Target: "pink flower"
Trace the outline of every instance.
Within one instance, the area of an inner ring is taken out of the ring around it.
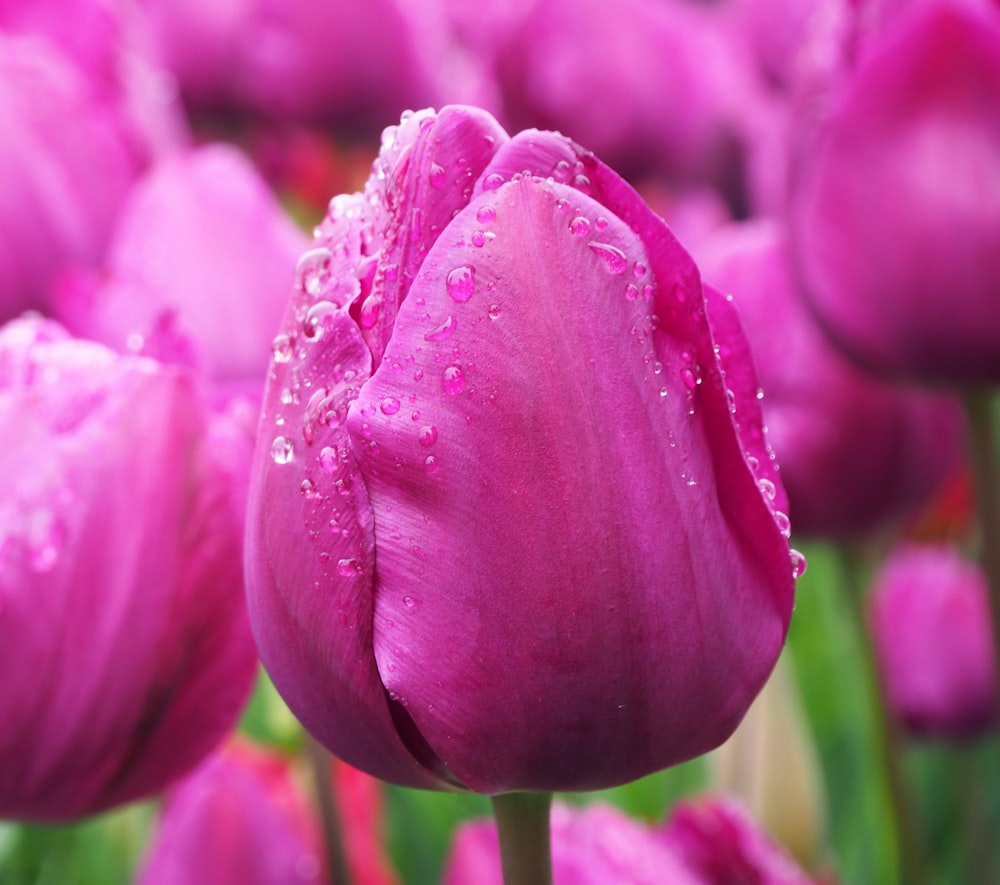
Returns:
[[[688,870],[681,861],[652,828],[632,819],[613,806],[596,804],[583,808],[575,808],[556,802],[552,808],[551,831],[553,875],[555,885],[705,885],[703,880]],[[502,885],[499,846],[495,824],[488,819],[466,822],[456,831],[442,881],[444,885]]]
[[[251,163],[236,148],[215,144],[170,155],[159,162],[137,183],[119,214],[102,275],[71,277],[59,290],[56,313],[74,333],[99,340],[122,352],[140,352],[164,361],[188,364],[217,382],[263,381],[271,342],[279,327],[295,260],[308,242],[304,234],[292,223]]]
[[[813,310],[838,346],[855,360],[878,372],[932,382],[962,385],[1000,381],[1000,311],[996,310],[1000,276],[1000,106],[1000,13],[995,4],[957,0],[911,3],[865,40],[856,67],[831,98],[831,108],[797,171],[793,211],[793,255]]]
[[[318,820],[300,777],[285,758],[239,739],[209,758],[168,793],[137,881],[141,885],[298,885],[323,882],[323,852]]]
[[[786,851],[765,833],[740,803],[725,796],[714,796],[680,803],[673,810],[660,835],[663,842],[681,861],[695,881],[709,885],[728,885],[732,883],[753,883],[757,885],[813,885],[814,881],[791,858]]]
[[[730,303],[700,284],[697,269],[658,216],[608,167],[561,135],[529,130],[510,139],[483,111],[451,107],[412,115],[387,131],[365,193],[337,197],[299,271],[299,281],[275,347],[251,484],[247,560],[251,617],[264,662],[295,714],[335,755],[381,778],[411,785],[467,788],[480,792],[595,788],[621,783],[707,751],[729,736],[778,658],[791,613],[794,565],[782,530],[784,498],[763,434],[748,347]]]
[[[722,228],[707,238],[696,252],[705,277],[733,296],[747,330],[763,392],[762,406],[770,440],[780,460],[782,478],[789,497],[789,512],[798,533],[823,537],[858,537],[912,514],[925,504],[961,460],[964,448],[962,411],[950,398],[901,387],[862,373],[829,344],[807,309],[795,282],[784,229],[775,221],[761,220]],[[863,432],[849,432],[845,428],[863,428]]]
[[[196,764],[233,725],[248,694],[257,663],[243,599],[240,563],[242,516],[237,499],[250,444],[245,435],[209,415],[190,376],[140,357],[121,358],[97,343],[73,340],[56,324],[25,318],[0,330],[0,670],[4,691],[0,696],[0,817],[49,821],[71,819],[154,793]]]
[[[102,257],[117,211],[141,166],[141,158],[131,149],[122,115],[95,96],[91,82],[51,45],[41,40],[8,36],[0,31],[0,117],[3,121],[3,136],[0,140],[0,291],[0,323],[28,309],[46,310],[54,277],[72,264],[95,266]]]
[[[955,550],[941,545],[907,546],[897,549],[874,578],[869,609],[874,641],[888,703],[912,734],[959,738],[977,735],[996,722],[996,664],[985,577],[979,568]]]

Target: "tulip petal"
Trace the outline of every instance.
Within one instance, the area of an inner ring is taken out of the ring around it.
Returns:
[[[377,548],[374,646],[383,683],[447,767],[474,790],[595,788],[622,782],[706,751],[727,737],[769,672],[785,634],[792,583],[788,554],[737,440],[695,267],[667,230],[624,183],[604,183],[613,200],[600,205],[573,188],[523,175],[472,200],[430,250],[400,312],[382,364],[351,407],[347,423],[371,501]],[[478,248],[471,236],[486,216],[493,219],[497,238]],[[385,402],[407,403],[406,411],[386,413]]]

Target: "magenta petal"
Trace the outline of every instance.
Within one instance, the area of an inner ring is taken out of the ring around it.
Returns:
[[[375,651],[383,683],[447,766],[474,790],[594,788],[619,783],[709,750],[729,734],[769,672],[786,630],[792,587],[787,545],[776,528],[736,435],[694,265],[665,228],[624,183],[616,193],[624,214],[642,238],[607,209],[571,188],[524,176],[481,196],[459,215],[430,252],[401,309],[381,367],[363,387],[347,421],[370,496],[379,545],[375,585]],[[488,216],[497,238],[478,248],[470,237]],[[466,281],[458,298],[451,283],[456,272]]]
[[[344,422],[350,406],[370,372],[372,356],[346,306],[368,258],[364,254],[365,204],[359,196],[344,199],[331,223],[339,226],[343,247],[336,257],[322,246],[305,254],[299,265],[300,292],[314,298],[311,308],[293,300],[282,331],[274,340],[274,355],[257,442],[250,495],[246,566],[251,619],[262,658],[274,682],[301,722],[343,759],[383,778],[415,786],[435,786],[434,778],[417,763],[398,737],[375,665],[372,641],[375,540],[371,505]],[[355,710],[357,715],[329,717],[329,709]],[[313,674],[309,681],[298,677],[303,671]]]

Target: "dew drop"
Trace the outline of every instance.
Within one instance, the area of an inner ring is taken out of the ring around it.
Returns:
[[[279,436],[274,439],[271,449],[271,455],[276,464],[285,464],[291,462],[294,457],[294,446],[292,442],[283,436]]]
[[[324,300],[317,303],[310,307],[303,322],[303,334],[306,338],[315,340],[321,338],[325,329],[329,327],[330,321],[337,313],[339,309],[337,305],[332,302]]]
[[[435,475],[439,473],[441,468],[437,456],[433,455],[428,455],[424,462],[424,472],[428,475]]]
[[[491,206],[484,206],[478,210],[476,216],[478,221],[482,224],[488,224],[495,220],[496,214],[495,209]]]
[[[630,283],[626,287],[625,291],[626,297],[628,301],[635,301],[638,297],[639,291],[636,285]]]
[[[775,499],[777,491],[774,483],[770,479],[764,478],[758,479],[758,486],[768,501],[773,502]]]
[[[308,251],[300,258],[296,266],[295,277],[296,284],[299,290],[313,297],[320,295],[328,286],[332,277],[331,265],[332,257],[330,250],[324,247],[319,247]]]
[[[415,601],[413,597],[409,595],[403,596],[403,604],[408,608],[412,609],[415,605]]]
[[[445,369],[442,376],[442,387],[446,394],[453,395],[461,394],[465,387],[465,380],[463,371],[460,366],[452,365]]]
[[[366,297],[361,307],[359,321],[361,328],[366,329],[372,329],[377,323],[381,305],[381,298],[373,293]]]
[[[397,413],[400,408],[400,400],[393,396],[388,396],[383,398],[380,404],[380,409],[383,414],[391,416]]]
[[[780,532],[785,538],[789,538],[791,533],[791,523],[787,514],[779,510],[775,510],[773,513],[774,520]]]
[[[438,431],[436,427],[432,425],[424,425],[419,429],[418,438],[420,445],[424,447],[429,447],[437,441],[438,437]]]
[[[304,495],[307,498],[313,498],[317,494],[314,482],[310,478],[305,478],[300,485],[300,493]]]
[[[429,178],[431,186],[437,189],[441,188],[445,184],[446,173],[445,169],[440,165],[436,163],[432,163],[429,172]]]
[[[292,356],[294,347],[294,337],[283,333],[276,336],[272,342],[272,354],[274,362],[280,364],[289,362]]]
[[[484,232],[480,230],[472,232],[470,239],[473,246],[479,248],[485,244],[486,238]]]
[[[451,336],[457,327],[457,321],[454,316],[449,315],[441,324],[423,335],[425,340],[434,341],[441,341],[445,340]]]
[[[569,229],[574,236],[581,237],[589,233],[591,226],[590,220],[583,216],[576,216],[569,222]]]
[[[628,263],[624,252],[619,248],[609,244],[597,242],[591,242],[587,245],[599,257],[610,272],[617,275],[624,273]]]
[[[645,265],[641,262],[637,262],[634,266],[633,271],[636,278],[640,278],[646,273],[647,269]]]
[[[500,316],[501,310],[499,305],[495,303],[489,305],[489,307],[487,312],[490,319],[495,320]]]
[[[483,182],[483,189],[487,191],[494,190],[500,187],[504,182],[504,177],[498,173],[492,173],[487,176]]]
[[[797,579],[805,574],[808,565],[805,555],[791,547],[790,552],[790,558],[793,578]]]
[[[341,558],[337,564],[337,570],[340,575],[344,577],[352,577],[361,573],[363,569],[360,563],[354,558]]]
[[[335,448],[327,446],[322,449],[319,456],[320,466],[324,473],[331,475],[336,471],[338,460],[337,451]]]
[[[455,302],[460,303],[468,301],[473,295],[475,283],[475,268],[469,265],[462,265],[451,270],[448,274],[446,280],[446,286],[448,293]]]

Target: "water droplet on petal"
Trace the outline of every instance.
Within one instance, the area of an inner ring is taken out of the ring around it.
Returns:
[[[283,333],[276,336],[272,342],[272,355],[275,363],[288,363],[292,356],[294,347],[294,337]]]
[[[583,216],[576,216],[569,222],[569,229],[574,236],[581,237],[589,233],[591,226],[590,220]]]
[[[792,548],[790,551],[790,558],[793,578],[797,579],[806,573],[808,563],[805,556],[800,552]]]
[[[495,219],[496,215],[495,209],[491,206],[484,206],[477,211],[477,220],[482,224],[489,224]]]
[[[279,436],[274,439],[271,449],[271,455],[273,460],[279,464],[285,464],[291,462],[294,457],[294,446],[292,442],[283,436]]]
[[[373,293],[366,297],[361,307],[359,319],[360,325],[363,329],[372,329],[377,323],[382,301],[380,297]]]
[[[773,513],[774,520],[780,532],[785,538],[789,538],[791,533],[791,523],[787,514],[779,510],[775,510]]]
[[[403,604],[408,608],[413,608],[415,605],[415,601],[413,597],[409,595],[403,596]]]
[[[769,502],[774,501],[775,499],[777,490],[775,484],[770,479],[764,478],[758,479],[758,485],[761,491]]]
[[[498,173],[492,173],[487,176],[483,182],[483,189],[488,191],[498,189],[504,182],[504,177]]]
[[[383,414],[391,416],[397,413],[400,408],[400,400],[393,396],[388,396],[383,398],[380,404],[380,409]]]
[[[446,177],[446,171],[442,166],[436,163],[432,163],[429,172],[429,179],[433,188],[440,188],[444,185]]]
[[[320,295],[328,286],[332,277],[331,265],[332,257],[330,250],[324,247],[319,247],[308,251],[300,258],[297,264],[295,274],[295,282],[299,290],[313,297]]]
[[[337,570],[340,575],[344,577],[352,577],[361,573],[363,568],[356,558],[343,558],[338,561],[337,566]]]
[[[461,393],[465,387],[465,380],[463,371],[460,366],[452,365],[445,369],[442,376],[442,386],[445,392],[450,395],[456,395]]]
[[[317,303],[310,307],[303,322],[303,335],[309,339],[318,339],[322,337],[323,333],[339,310],[338,306],[332,302],[324,300]]]
[[[499,305],[494,303],[490,305],[487,312],[490,319],[496,320],[500,316],[501,310]]]
[[[440,472],[440,466],[437,456],[433,455],[428,455],[424,462],[424,472],[428,475],[434,475]]]
[[[624,252],[619,248],[609,244],[597,242],[592,242],[588,244],[590,249],[601,259],[609,271],[615,275],[624,273],[628,263]]]
[[[637,287],[633,284],[627,284],[625,291],[626,297],[628,301],[635,301],[638,297],[639,291]]]
[[[327,446],[321,450],[319,458],[321,467],[325,474],[331,475],[335,472],[338,462],[337,449]]]
[[[425,425],[420,428],[418,434],[418,439],[421,446],[428,447],[434,444],[438,438],[438,432],[436,427],[432,425]]]
[[[430,341],[443,341],[450,337],[457,327],[457,321],[454,316],[449,315],[441,324],[428,332],[424,334],[424,339]]]
[[[455,268],[448,273],[446,280],[446,286],[448,293],[454,301],[460,303],[468,301],[473,295],[475,283],[475,268],[469,265],[462,265]]]

